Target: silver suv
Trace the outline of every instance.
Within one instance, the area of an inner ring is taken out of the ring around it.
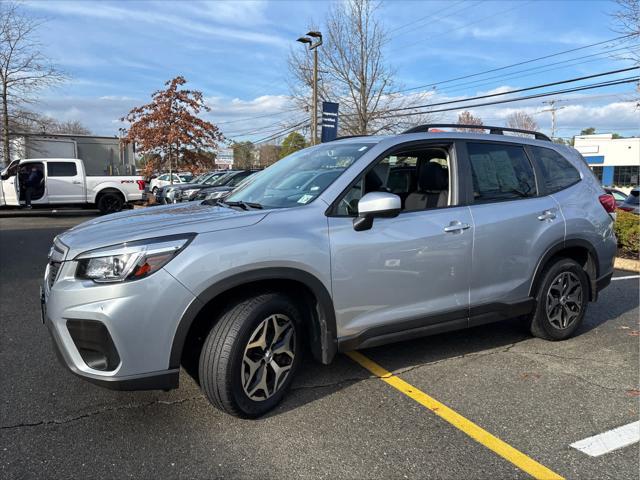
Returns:
[[[280,402],[300,365],[303,353],[327,365],[337,353],[523,316],[533,335],[550,340],[564,340],[578,330],[588,305],[610,281],[616,248],[612,217],[615,206],[576,150],[553,143],[541,133],[529,132],[533,138],[503,134],[510,129],[489,126],[490,133],[432,132],[427,124],[394,136],[365,136],[341,139],[296,152],[253,177],[215,207],[197,202],[123,212],[85,222],[58,236],[51,249],[42,292],[43,317],[67,368],[89,381],[116,389],[176,389],[181,365],[193,376],[213,405],[236,416],[257,417]],[[286,180],[307,171],[337,173],[313,188],[277,188]]]

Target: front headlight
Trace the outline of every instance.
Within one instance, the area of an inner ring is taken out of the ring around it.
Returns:
[[[223,196],[226,192],[213,192],[206,195],[205,199],[209,200],[213,199],[217,199]]]
[[[195,188],[193,189],[188,189],[183,192],[183,196],[189,199],[193,198],[200,190],[201,189]]]
[[[196,234],[187,234],[125,243],[118,245],[92,250],[78,255],[74,260],[78,263],[75,277],[79,279],[92,280],[98,283],[122,282],[144,278],[159,270],[171,260],[187,246]]]

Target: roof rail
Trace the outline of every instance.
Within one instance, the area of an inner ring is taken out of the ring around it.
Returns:
[[[356,138],[360,137],[369,136],[368,134],[361,134],[357,135],[351,135],[339,136],[332,140],[330,141],[334,141],[351,138]]]
[[[453,124],[425,124],[413,127],[403,132],[403,134],[416,133],[427,133],[434,128],[461,128],[468,129],[489,130],[489,134],[504,135],[504,132],[511,132],[533,135],[536,140],[552,141],[547,135],[539,132],[515,128],[479,125]]]

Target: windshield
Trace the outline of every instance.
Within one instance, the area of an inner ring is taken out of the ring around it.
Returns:
[[[224,185],[226,181],[227,181],[237,173],[235,172],[230,172],[228,173],[224,173],[220,175],[209,178],[207,182],[206,183],[211,186],[220,186]]]
[[[232,193],[224,202],[247,202],[259,204],[264,208],[280,208],[303,205],[311,202],[318,196],[346,169],[371,148],[374,144],[357,143],[335,144],[329,143],[301,150],[279,161],[260,173],[254,180],[243,185]]]

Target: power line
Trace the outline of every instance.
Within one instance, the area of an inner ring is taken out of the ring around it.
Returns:
[[[401,93],[409,91],[417,90],[453,82],[459,80],[480,76],[489,73],[500,71],[514,67],[527,64],[573,52],[609,43],[623,39],[640,35],[637,33],[632,33],[607,40],[563,51],[508,65],[471,74],[435,82],[392,92],[390,93]]]
[[[626,50],[630,47],[627,46],[605,52],[601,52],[594,54],[584,56],[576,57],[569,59],[529,68],[501,75],[497,75],[492,77],[488,77],[484,79],[466,82],[441,89],[434,89],[434,91],[449,93],[464,90],[470,87],[475,88],[495,83],[492,81],[485,82],[485,80],[501,79],[502,80],[511,80],[530,76],[566,68],[596,61],[601,59],[592,57],[605,55],[622,50]],[[590,60],[573,63],[567,63],[577,60],[581,60],[585,58],[590,58]],[[539,70],[542,68],[556,65],[562,65],[558,67]],[[523,75],[516,75],[524,72],[533,72]]]
[[[292,126],[285,129],[281,131],[274,135],[269,136],[253,142],[255,145],[263,143],[274,140],[282,136],[292,132],[300,128],[304,128],[309,126],[309,122],[305,119],[304,121]]]
[[[514,98],[476,104],[466,105],[442,109],[430,110],[407,113],[400,113],[393,116],[389,116],[377,117],[381,119],[387,118],[411,116],[425,114],[460,110],[514,102],[551,96],[559,94],[563,94],[611,86],[632,83],[640,81],[640,76],[627,78],[583,86],[543,93]],[[390,113],[394,111],[389,110]]]
[[[443,16],[437,16],[464,2],[464,0],[461,0],[450,4],[443,8],[434,12],[419,18],[413,21],[395,28],[388,32],[390,34],[399,30],[405,29],[402,33],[404,34],[417,28],[420,26],[415,26],[406,30],[405,27],[406,27],[420,23],[426,20],[432,21],[437,20],[441,20],[452,16],[458,13],[463,10],[474,7],[481,3],[484,0],[475,1],[475,5],[469,6],[455,11]],[[391,35],[392,39],[395,35]]]
[[[464,98],[455,100],[450,100],[441,102],[388,109],[387,112],[397,112],[422,108],[446,105],[501,96],[554,86],[569,83],[625,72],[640,69],[640,66],[635,66],[622,69],[614,70],[586,76],[579,77],[538,85],[497,93]]]
[[[407,44],[401,45],[392,49],[391,51],[425,42],[425,41],[440,37],[441,36],[467,27],[488,19],[490,18],[494,18],[496,14],[494,13],[492,14],[473,21],[448,30],[435,35],[428,36],[418,41],[412,42]],[[520,8],[527,4],[532,3],[533,0],[527,0],[516,5],[508,9],[501,11],[500,14],[501,15]],[[437,17],[433,20],[439,20]]]
[[[271,117],[298,110],[298,108],[294,107],[274,113],[271,113],[254,116],[244,118],[236,119],[225,121],[216,122],[216,125],[236,123],[244,121],[262,118]]]
[[[261,126],[262,127],[254,127],[249,129],[239,130],[227,132],[222,132],[227,136],[242,136],[255,134],[257,133],[270,132],[271,130],[276,131],[286,126],[282,123],[285,121],[281,120],[276,122]],[[294,121],[301,121],[301,119],[297,119]]]

